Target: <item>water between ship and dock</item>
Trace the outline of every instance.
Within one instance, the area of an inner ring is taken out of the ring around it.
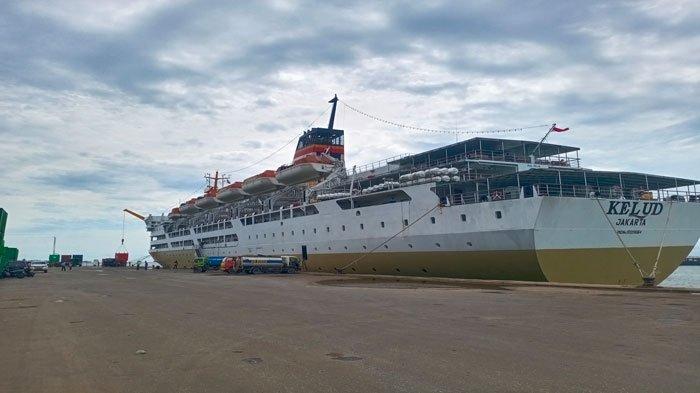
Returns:
[[[693,288],[700,288],[700,266],[679,266],[677,270],[661,283],[661,286],[666,287]]]

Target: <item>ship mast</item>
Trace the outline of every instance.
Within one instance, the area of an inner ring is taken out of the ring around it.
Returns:
[[[335,94],[333,99],[332,99],[328,102],[333,104],[333,105],[329,121],[328,128],[332,130],[333,128],[336,111],[337,103],[339,100],[337,96],[337,94]]]

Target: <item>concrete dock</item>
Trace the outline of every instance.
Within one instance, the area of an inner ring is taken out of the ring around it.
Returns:
[[[219,273],[194,274],[187,272],[81,268],[64,273],[56,269],[32,278],[0,280],[0,360],[3,364],[0,391],[5,392],[374,392],[493,392],[700,392],[700,295],[690,292],[635,291],[490,284],[486,285],[407,282],[381,282],[305,274],[287,275],[231,276]]]

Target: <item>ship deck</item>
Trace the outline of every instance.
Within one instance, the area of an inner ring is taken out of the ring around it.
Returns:
[[[196,274],[186,271],[139,271],[116,268],[94,269],[84,268],[62,273],[56,269],[33,278],[0,281],[0,307],[5,335],[0,335],[1,361],[7,366],[0,382],[0,391],[46,392],[51,391],[93,392],[257,391],[541,391],[578,392],[582,391],[695,392],[700,371],[700,305],[698,292],[671,290],[627,290],[603,287],[515,283],[383,278],[302,274],[294,275],[231,276],[217,273]]]

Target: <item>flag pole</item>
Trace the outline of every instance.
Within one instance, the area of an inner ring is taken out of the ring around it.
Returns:
[[[535,154],[539,149],[541,145],[546,139],[548,136],[553,130],[557,123],[553,123],[547,132],[542,139],[541,139],[532,152],[530,156],[531,164],[535,164]]]

